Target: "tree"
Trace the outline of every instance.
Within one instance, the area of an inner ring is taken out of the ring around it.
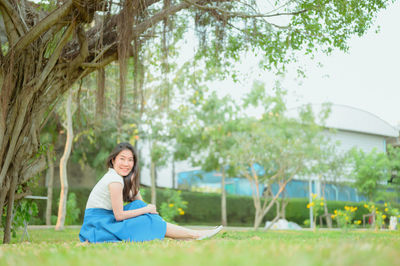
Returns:
[[[232,133],[236,130],[237,124],[237,118],[239,109],[236,103],[228,96],[219,98],[214,90],[208,97],[203,97],[204,92],[196,90],[191,100],[193,105],[190,109],[193,123],[189,123],[184,127],[177,128],[175,134],[179,134],[177,141],[180,148],[188,151],[183,159],[190,157],[194,166],[199,166],[205,171],[218,171],[221,175],[221,222],[225,227],[227,224],[226,198],[225,183],[226,176],[233,175],[234,168],[229,166],[235,162],[230,161],[229,150],[233,142]]]
[[[47,184],[47,192],[46,215],[46,225],[51,225],[51,218],[52,204],[53,194],[54,172],[54,168],[55,154],[54,149],[58,134],[57,134],[56,130],[55,123],[47,123],[46,128],[42,131],[41,138],[41,144],[47,145],[46,150],[46,154],[48,167],[46,176]]]
[[[71,110],[72,106],[72,90],[70,90],[67,100],[66,107],[66,122],[64,126],[67,130],[67,134],[65,146],[63,155],[60,160],[60,181],[61,187],[59,203],[58,216],[56,225],[55,229],[60,230],[64,229],[65,220],[67,208],[68,187],[67,164],[71,153],[73,142],[74,136],[72,118],[73,111]]]
[[[149,145],[150,157],[150,162],[149,169],[150,167],[151,190],[151,203],[156,205],[156,196],[157,174],[157,168],[164,166],[167,162],[167,157],[170,152],[166,146],[168,143],[168,139],[166,125],[155,117],[147,117],[147,123],[141,128],[147,128],[147,130],[143,130],[146,132],[146,138],[144,143],[146,143]]]
[[[354,181],[353,185],[359,192],[367,197],[369,201],[376,201],[380,193],[379,188],[389,180],[391,174],[390,171],[390,161],[385,153],[380,153],[375,149],[368,153],[361,150],[352,149],[351,153],[352,167],[351,177],[355,180]]]
[[[277,1],[277,5],[283,8],[259,11],[255,1],[191,0],[174,1],[160,0],[119,1],[93,0],[82,1],[76,0],[56,1],[52,0],[37,4],[26,0],[0,0],[1,21],[0,78],[0,194],[7,197],[1,197],[0,210],[4,212],[4,207],[8,205],[7,224],[11,224],[12,208],[15,191],[30,178],[46,167],[45,155],[37,156],[40,149],[39,133],[41,126],[62,95],[78,80],[116,60],[120,66],[120,86],[118,120],[121,116],[125,89],[126,60],[128,56],[138,56],[139,48],[145,46],[147,40],[158,37],[156,30],[159,23],[166,20],[174,21],[174,26],[168,29],[182,29],[195,25],[199,38],[198,58],[206,58],[207,66],[232,64],[227,58],[237,60],[241,51],[259,48],[265,55],[264,66],[268,68],[279,67],[293,59],[292,50],[306,49],[310,53],[319,48],[329,53],[334,47],[345,50],[347,41],[353,34],[363,34],[369,27],[378,10],[387,6],[389,0],[368,0],[361,4],[357,1],[326,0],[302,1]],[[280,16],[290,17],[289,23],[283,26],[272,23],[269,18]],[[100,23],[92,23],[96,12],[100,15]],[[6,240],[9,233],[7,229],[4,236]]]
[[[400,170],[400,149],[392,147],[393,146],[389,145],[387,147],[387,156],[389,161],[390,167],[390,177],[388,181],[387,180],[387,185],[389,189],[388,193],[386,195],[387,200],[391,202],[395,202],[397,200],[400,190],[400,182],[399,178]]]
[[[252,194],[255,211],[254,229],[258,229],[264,216],[268,213],[284,191],[287,184],[296,176],[300,175],[307,170],[312,161],[315,160],[315,153],[321,148],[322,128],[315,123],[315,118],[309,105],[302,109],[297,119],[287,116],[282,92],[278,87],[274,95],[267,95],[262,84],[256,83],[245,101],[245,107],[251,104],[255,106],[261,105],[263,110],[261,119],[249,117],[242,119],[239,131],[232,133],[235,141],[231,148],[230,153],[232,160],[236,162],[237,171],[249,181],[252,187]],[[278,191],[272,191],[273,184],[278,184]],[[262,185],[267,188],[262,192]],[[277,220],[282,212],[278,212]]]

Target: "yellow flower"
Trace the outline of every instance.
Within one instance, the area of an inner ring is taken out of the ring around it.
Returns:
[[[377,209],[376,212],[376,214],[379,214],[380,213]]]
[[[388,210],[388,208],[385,208],[386,213]]]
[[[308,210],[310,207],[310,203],[308,203],[307,206]]]
[[[350,208],[347,206],[344,207],[347,212]]]
[[[387,203],[385,203],[384,206],[387,207]]]
[[[184,215],[185,213],[183,210],[179,212],[180,215]]]
[[[363,207],[368,208],[368,205],[366,204],[363,205],[365,206]]]
[[[349,219],[350,218],[346,216],[345,218],[347,222]]]
[[[319,198],[322,200],[320,201],[324,201],[324,198],[323,197]]]
[[[182,208],[178,208],[179,213],[180,212],[183,211]]]
[[[385,219],[386,217],[386,215],[382,215],[382,218]]]
[[[337,210],[334,210],[334,213],[337,214]]]
[[[169,207],[173,207],[175,205],[171,203],[170,202]]]
[[[355,223],[353,224],[357,224],[357,225],[361,224],[361,220],[357,220],[353,222]]]
[[[335,215],[331,215],[331,217],[333,220],[336,216]]]
[[[325,204],[322,202],[321,201],[320,206],[323,206]]]
[[[313,199],[315,199],[317,196],[317,194],[311,194]]]

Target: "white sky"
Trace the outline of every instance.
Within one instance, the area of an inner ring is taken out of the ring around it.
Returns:
[[[343,104],[359,108],[374,114],[393,125],[400,125],[400,37],[399,30],[400,0],[380,12],[373,27],[362,38],[355,36],[349,43],[350,49],[348,53],[336,51],[329,56],[321,54],[313,61],[306,57],[301,60],[306,67],[307,77],[299,81],[293,67],[281,81],[282,87],[288,91],[287,100],[288,109],[306,103],[314,103],[331,102],[335,104]],[[252,63],[246,59],[247,63],[240,66],[242,72],[249,75],[248,79],[242,80],[239,84],[228,80],[212,84],[213,89],[238,96],[249,90],[254,79],[265,81],[267,89],[271,87],[277,78],[268,73],[257,69],[256,60]],[[374,33],[378,25],[381,29],[379,33]],[[318,62],[322,63],[324,67],[317,67]]]

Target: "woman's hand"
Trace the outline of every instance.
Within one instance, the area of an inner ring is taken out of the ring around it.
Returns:
[[[145,207],[144,208],[146,209],[146,213],[157,214],[158,214],[157,209],[156,211],[156,206],[152,204],[149,204]]]

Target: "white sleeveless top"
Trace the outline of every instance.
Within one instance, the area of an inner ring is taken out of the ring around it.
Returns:
[[[91,208],[100,208],[110,210],[112,210],[111,199],[109,190],[108,185],[111,183],[120,183],[123,187],[124,185],[123,179],[113,168],[109,168],[108,172],[102,177],[92,190],[90,194],[87,202],[86,209]]]

